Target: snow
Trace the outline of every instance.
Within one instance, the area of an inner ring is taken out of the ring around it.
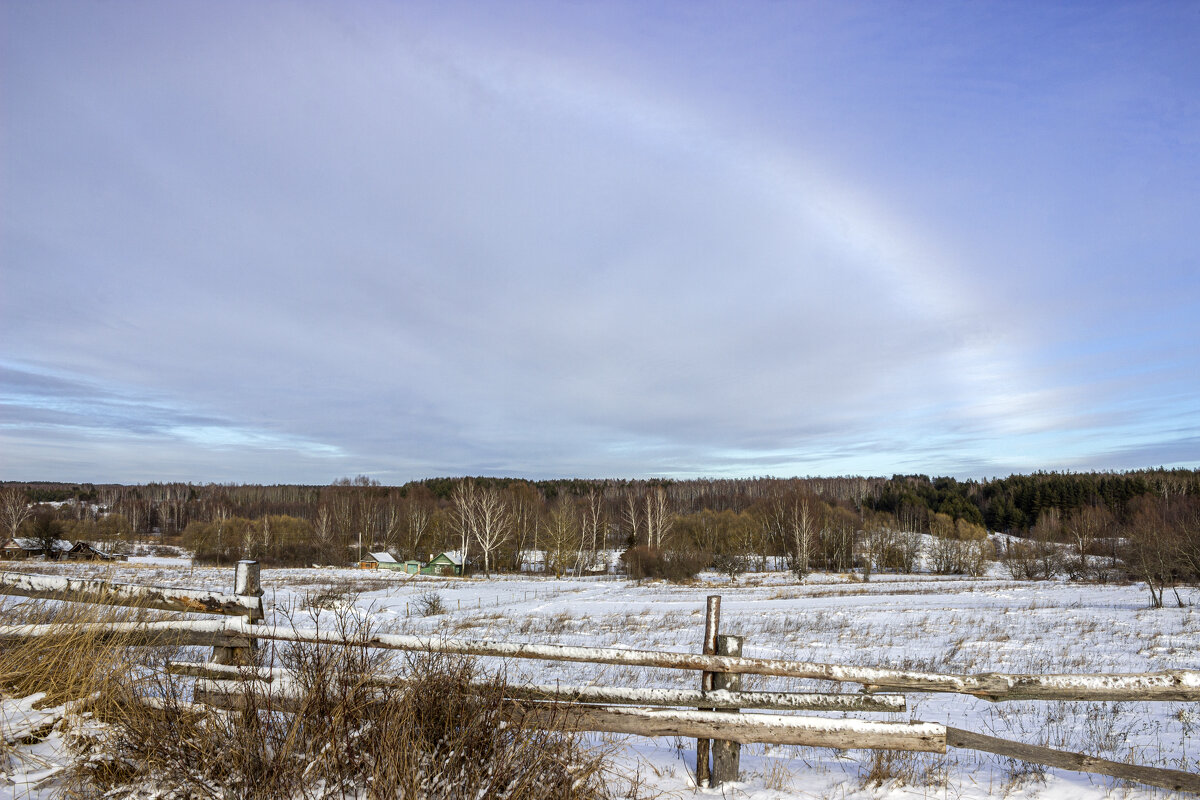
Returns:
[[[265,569],[262,574],[268,625],[311,627],[313,614],[325,630],[336,612],[309,607],[320,596],[337,596],[379,635],[439,641],[447,638],[568,647],[583,656],[593,649],[700,653],[706,595],[722,594],[721,631],[745,636],[745,656],[918,673],[980,675],[992,672],[1072,677],[1057,680],[1095,686],[1120,684],[1123,678],[1078,677],[1099,674],[1165,673],[1200,669],[1200,591],[1180,590],[1187,607],[1151,610],[1144,586],[1012,581],[995,571],[985,578],[881,574],[862,584],[855,576],[815,575],[801,585],[784,573],[745,574],[736,584],[712,573],[689,585],[631,582],[609,576],[561,579],[527,575],[461,579],[330,569]],[[1170,796],[1167,792],[1067,771],[1023,766],[1002,758],[952,748],[947,754],[896,753],[883,786],[867,785],[872,753],[793,746],[745,745],[742,749],[742,780],[721,790],[694,788],[695,742],[687,739],[618,738],[617,771],[646,790],[668,798],[721,797],[773,800],[826,797],[890,800],[936,797],[969,800],[993,796],[1055,800],[1145,799]],[[1195,703],[1013,701],[995,703],[965,695],[907,692],[907,712],[796,712],[807,723],[922,722],[1156,766],[1200,772],[1200,714]],[[504,670],[511,683],[698,689],[698,673],[679,669],[485,657],[482,664]],[[234,569],[191,568],[166,559],[169,563],[38,563],[40,572],[228,593]],[[0,800],[48,800],[52,788],[32,788],[39,780],[51,787],[61,741],[56,729],[40,742],[15,746],[0,778]],[[818,680],[745,675],[745,691],[854,692],[859,686]],[[3,700],[1,722],[7,731],[37,711],[32,700]],[[439,592],[447,613],[425,617],[418,614],[418,597]],[[220,630],[237,621],[209,618],[205,629]],[[1179,684],[1196,687],[1196,672],[1181,672]]]

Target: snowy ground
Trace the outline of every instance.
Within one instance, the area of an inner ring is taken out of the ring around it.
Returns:
[[[280,569],[262,573],[269,615],[293,615],[305,627],[313,607],[365,615],[384,632],[449,635],[468,638],[699,652],[706,594],[723,595],[721,631],[746,636],[745,655],[948,672],[1137,672],[1200,667],[1200,592],[1188,590],[1185,608],[1149,609],[1144,587],[1015,582],[996,574],[984,579],[878,575],[867,585],[849,576],[814,575],[802,586],[785,574],[747,575],[736,586],[712,574],[688,586],[601,578],[556,580],[531,577],[444,579],[337,569]],[[667,797],[812,798],[972,798],[993,796],[1059,798],[1164,797],[1167,793],[1070,772],[1043,769],[969,751],[873,756],[870,752],[750,745],[742,748],[742,781],[721,790],[693,788],[694,740],[621,738],[618,769],[646,793]],[[910,694],[905,714],[861,714],[862,718],[940,722],[987,734],[1145,764],[1200,772],[1200,706],[1180,703],[987,702],[965,696]],[[513,660],[502,665],[511,680],[625,686],[697,687],[696,672]],[[190,588],[231,589],[233,569],[192,568],[185,560],[159,559],[108,566],[79,564],[21,565],[21,569]],[[55,764],[55,736],[42,743],[20,748],[0,782],[0,799],[51,797],[30,787]],[[745,676],[746,689],[831,690],[827,683]],[[436,591],[448,611],[432,616],[419,616],[422,596]],[[2,709],[8,725],[21,716],[11,700]],[[876,786],[866,778],[873,768],[891,778]]]

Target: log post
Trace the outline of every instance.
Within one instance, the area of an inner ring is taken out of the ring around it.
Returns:
[[[737,780],[740,766],[740,744],[730,741],[714,740],[712,748],[713,755],[712,780],[714,786]],[[734,635],[719,635],[717,639],[717,655],[741,657],[744,637]],[[713,688],[740,692],[742,685],[742,676],[738,673],[716,673]],[[738,709],[721,709],[727,713],[738,713]]]
[[[707,596],[705,628],[702,653],[706,655],[715,655],[717,651],[717,642],[719,626],[721,595]],[[697,750],[696,782],[698,787],[707,787],[710,783],[710,739],[697,739]],[[714,690],[714,672],[704,671],[701,677],[701,691],[706,692]],[[700,707],[702,711],[711,709]]]
[[[260,581],[261,569],[259,562],[251,560],[242,560],[237,563],[235,571],[235,594],[241,597],[261,598],[263,594]],[[212,661],[218,664],[251,664],[256,641],[251,638],[249,647],[231,647],[219,646],[213,648]],[[260,600],[256,607],[245,615],[248,623],[261,622],[264,617]]]

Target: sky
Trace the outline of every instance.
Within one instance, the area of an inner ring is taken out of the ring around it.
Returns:
[[[320,483],[363,474],[390,485],[431,476],[678,477],[929,474],[979,478],[1026,471],[1200,467],[1200,4],[1173,2],[479,2],[48,2],[0,2],[0,480]]]

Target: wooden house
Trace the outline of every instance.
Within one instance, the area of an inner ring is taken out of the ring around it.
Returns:
[[[4,559],[24,559],[47,555],[41,541],[30,538],[9,538],[0,549],[0,553]],[[72,543],[66,540],[55,540],[52,550],[48,557],[52,560],[57,559],[72,549]]]
[[[378,552],[376,553],[369,553],[357,566],[362,569],[379,569],[402,570],[404,565],[398,561],[388,552]]]
[[[87,542],[79,541],[74,544],[65,554],[66,558],[72,560],[100,560],[104,561],[115,560],[126,560],[125,557],[110,553],[94,546]]]
[[[450,576],[450,575],[459,576],[463,575],[463,565],[461,555],[453,552],[443,552],[434,557],[420,570],[420,574]]]
[[[425,565],[423,562],[416,560],[406,560],[403,564],[403,571],[408,574],[412,575],[419,574]]]

